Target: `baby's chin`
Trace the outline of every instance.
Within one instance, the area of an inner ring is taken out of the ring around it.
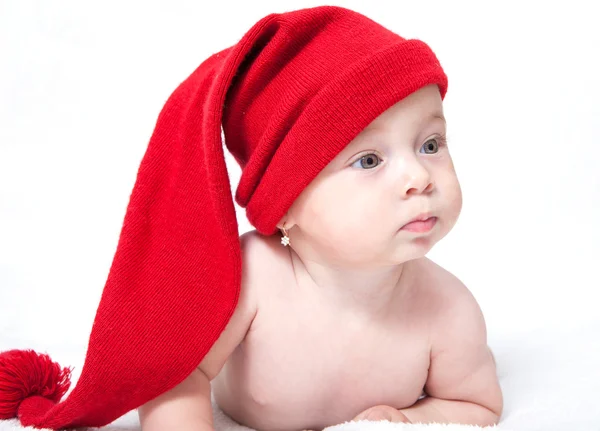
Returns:
[[[440,225],[436,224],[430,232],[422,233],[418,233],[399,231],[395,238],[393,243],[394,253],[400,260],[412,260],[424,257],[431,249],[447,235],[449,229],[444,229],[444,226]]]
[[[392,257],[394,264],[400,264],[425,257],[429,251],[433,248],[434,243],[429,242],[422,238],[414,240],[412,244],[408,245],[405,245],[397,250],[397,252]]]

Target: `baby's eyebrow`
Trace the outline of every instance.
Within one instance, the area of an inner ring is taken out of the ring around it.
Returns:
[[[446,120],[443,114],[441,113],[434,113],[427,118],[430,119],[440,119],[444,121],[445,124],[446,122]]]

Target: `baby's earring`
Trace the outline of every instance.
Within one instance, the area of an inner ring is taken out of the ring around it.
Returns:
[[[287,232],[285,228],[285,223],[284,223],[282,228],[284,236],[281,238],[281,242],[284,246],[288,246],[290,243],[289,238]]]

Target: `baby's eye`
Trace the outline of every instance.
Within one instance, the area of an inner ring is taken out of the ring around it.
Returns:
[[[357,165],[355,164],[360,163],[362,168],[368,169],[372,169],[378,165],[379,163],[375,164],[377,160],[381,160],[380,159],[377,155],[373,153],[369,153],[359,159],[355,162],[354,162],[352,166]]]
[[[438,143],[435,138],[434,140],[433,138],[425,142],[421,148],[421,150],[425,149],[427,151],[419,151],[422,153],[429,154],[433,154],[437,153],[442,142]]]

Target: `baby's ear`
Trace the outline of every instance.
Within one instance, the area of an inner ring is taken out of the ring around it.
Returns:
[[[280,221],[277,225],[276,225],[279,230],[283,229],[285,224],[285,229],[289,231],[295,224],[291,219],[289,215],[287,213]]]
[[[294,224],[289,222],[290,221],[286,221],[277,224],[277,228],[281,230],[282,228],[283,230],[284,226],[287,232],[288,231],[294,226]],[[283,225],[285,224],[285,226]]]

